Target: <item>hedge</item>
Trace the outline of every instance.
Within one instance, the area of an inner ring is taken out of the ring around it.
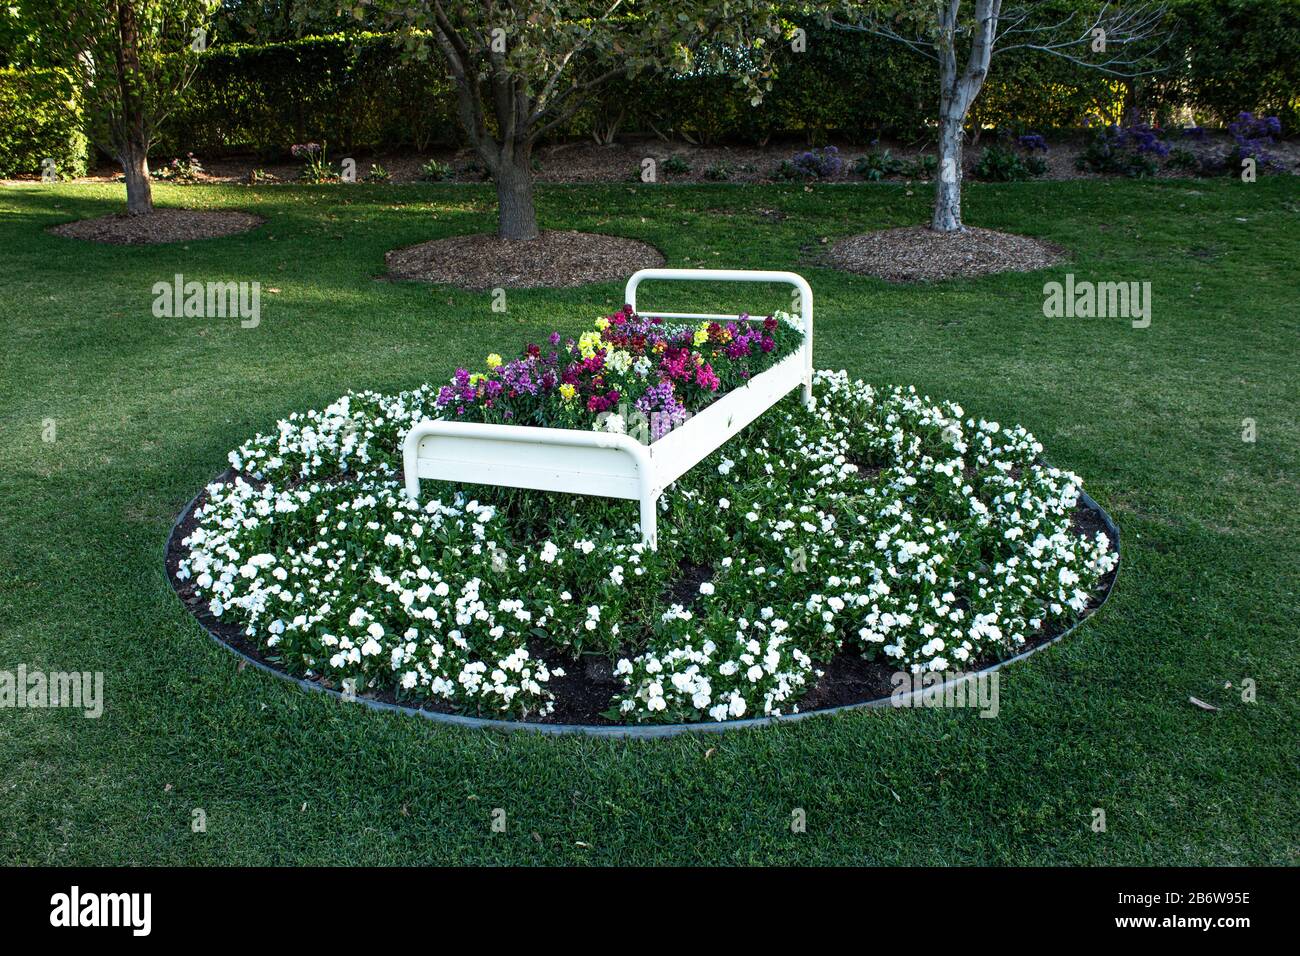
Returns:
[[[400,43],[391,35],[353,33],[256,46],[240,44],[214,47],[201,56],[198,70],[158,147],[163,152],[251,149],[267,154],[284,153],[292,143],[316,140],[341,149],[412,146],[422,151],[432,143],[455,141],[459,135],[454,112],[454,94],[440,61],[404,62]]]
[[[63,178],[85,175],[89,145],[83,132],[74,89],[67,75],[57,71],[0,69],[0,177],[42,174],[46,160],[52,160],[55,172]]]
[[[327,142],[330,152],[452,144],[461,141],[453,91],[439,60],[409,62],[392,34],[357,33],[259,45],[217,45],[201,56],[199,71],[157,144],[156,155],[251,150],[268,157],[285,155],[291,143],[313,140]],[[938,103],[933,63],[901,45],[867,35],[807,25],[807,50],[797,54],[787,44],[777,51],[777,78],[761,104],[755,108],[729,75],[643,75],[610,84],[555,137],[584,137],[616,131],[675,135],[701,142],[762,142],[781,136],[799,136],[814,144],[836,136],[864,143],[884,135],[909,140],[928,138]],[[1190,115],[1204,125],[1224,125],[1241,109],[1280,115],[1288,133],[1300,120],[1300,0],[1170,0],[1171,40],[1159,55],[1167,70],[1130,88],[1114,78],[1040,53],[999,57],[972,114],[972,123],[1016,130],[1076,128],[1093,115],[1115,120],[1133,102],[1167,122]],[[77,171],[85,160],[66,81],[47,71],[0,72],[0,175],[39,171],[41,158],[51,155],[65,171]]]
[[[1169,97],[1199,113],[1197,120],[1225,123],[1243,110],[1280,116],[1284,132],[1293,132],[1300,123],[1300,0],[1180,0],[1172,10],[1181,37],[1193,39],[1188,45],[1188,60],[1182,76],[1175,74],[1174,91]]]

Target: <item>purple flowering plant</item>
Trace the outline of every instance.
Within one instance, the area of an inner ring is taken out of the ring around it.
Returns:
[[[1253,158],[1259,169],[1281,169],[1285,167],[1268,151],[1281,133],[1281,124],[1279,116],[1258,116],[1243,110],[1227,128],[1235,143],[1225,160],[1230,172],[1238,172],[1246,158]]]
[[[790,162],[796,171],[806,177],[813,178],[831,178],[838,174],[844,165],[836,146],[827,146],[820,149],[813,149],[796,154]]]
[[[1169,156],[1171,148],[1164,138],[1164,129],[1141,122],[1134,122],[1126,126],[1111,124],[1097,133],[1075,161],[1078,168],[1101,174],[1119,174],[1137,177],[1154,175],[1159,167],[1159,161]]]
[[[517,357],[507,361],[495,353],[488,356],[482,371],[458,368],[449,383],[440,388],[435,402],[445,418],[516,425],[624,431],[632,413],[645,417],[648,441],[657,440],[722,394],[742,384],[798,350],[804,336],[796,321],[778,313],[761,320],[703,322],[697,325],[667,325],[662,318],[640,316],[628,307],[597,320],[593,329],[572,340],[553,331],[543,344],[528,343]]]

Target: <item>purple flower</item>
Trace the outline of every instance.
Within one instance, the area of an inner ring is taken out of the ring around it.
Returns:
[[[1029,133],[1019,137],[1018,141],[1021,148],[1028,152],[1041,151],[1045,153],[1049,150],[1043,135],[1036,133]]]
[[[827,146],[821,149],[805,151],[796,155],[791,162],[792,166],[805,176],[820,178],[830,178],[837,174],[842,167],[843,163],[836,146]]]

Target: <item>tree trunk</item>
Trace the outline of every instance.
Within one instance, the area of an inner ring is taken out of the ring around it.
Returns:
[[[957,51],[959,0],[947,0],[939,8],[939,33],[935,46],[940,64],[940,105],[939,166],[931,225],[932,230],[947,233],[965,232],[961,213],[962,155],[966,119],[987,75],[997,31],[1001,0],[976,0],[971,28],[972,40],[964,69],[958,73]]]
[[[146,151],[139,147],[131,147],[124,151],[121,161],[125,176],[128,215],[133,216],[146,215],[152,213],[154,209],[152,199],[151,184]]]
[[[139,85],[142,73],[140,65],[138,31],[133,0],[117,0],[118,44],[116,48],[117,78],[121,100],[121,125],[116,138],[116,149],[124,171],[127,195],[127,211],[130,216],[146,215],[154,212],[147,159],[150,137],[146,131],[146,120]]]
[[[961,209],[962,168],[964,125],[961,118],[945,115],[941,119],[940,125],[938,174],[936,180],[931,229],[947,233],[964,231]]]
[[[539,234],[533,199],[532,172],[530,166],[531,150],[523,149],[501,157],[495,173],[499,215],[499,238],[510,240],[529,240],[537,238]]]

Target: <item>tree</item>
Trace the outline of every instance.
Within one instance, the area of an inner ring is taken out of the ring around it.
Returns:
[[[757,91],[768,65],[765,41],[781,36],[776,3],[759,0],[439,0],[415,4],[400,0],[368,0],[369,14],[403,30],[410,55],[423,59],[430,54],[430,43],[445,59],[455,86],[459,118],[470,143],[497,186],[500,238],[525,241],[539,236],[533,197],[532,151],[538,139],[568,122],[598,87],[616,77],[655,69],[689,70],[707,68],[740,47],[750,52],[742,78]]]
[[[940,92],[938,126],[939,173],[936,178],[931,228],[942,232],[964,232],[961,211],[962,157],[967,116],[987,77],[993,56],[1014,51],[1033,51],[1066,59],[1080,66],[1128,79],[1154,71],[1143,67],[1165,20],[1165,8],[1145,1],[1123,9],[1108,3],[1071,2],[1067,12],[1053,17],[1058,4],[1030,3],[1004,9],[1001,0],[940,0],[930,5],[896,2],[844,3],[832,22],[843,28],[865,31],[901,43],[938,63]]]
[[[207,44],[206,30],[219,0],[20,0],[21,15],[30,25],[43,60],[67,71],[79,86],[90,139],[121,163],[125,177],[128,215],[142,215],[154,211],[147,158],[158,128],[194,74],[198,54]]]

